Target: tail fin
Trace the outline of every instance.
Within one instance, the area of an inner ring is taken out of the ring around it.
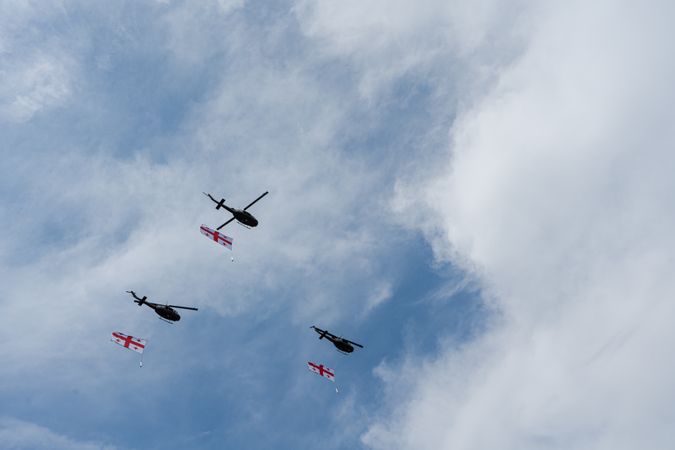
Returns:
[[[142,306],[142,304],[144,304],[147,298],[147,296],[145,296],[141,299],[135,300],[133,301],[139,305],[137,306]]]
[[[225,207],[225,199],[221,199],[220,201],[217,200],[212,196],[208,193],[204,192],[202,193],[205,195],[211,200],[215,203],[217,204],[216,209],[219,209]]]

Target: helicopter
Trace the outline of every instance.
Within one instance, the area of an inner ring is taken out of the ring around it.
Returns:
[[[131,294],[135,298],[134,302],[141,306],[144,304],[148,306],[154,310],[159,316],[165,320],[170,323],[180,320],[180,315],[173,308],[177,308],[197,311],[199,308],[181,306],[171,305],[163,305],[151,302],[146,302],[147,296],[140,298],[136,295],[134,291],[125,291]]]
[[[240,223],[248,227],[256,227],[258,223],[257,219],[252,214],[247,211],[247,209],[257,202],[270,192],[266,191],[255,200],[241,210],[225,205],[225,198],[218,201],[208,193],[204,192],[204,195],[208,196],[213,202],[217,204],[216,209],[224,208],[231,213],[232,213],[233,217],[215,229],[219,230],[235,219]]]
[[[354,352],[354,345],[360,348],[364,348],[362,345],[334,335],[326,330],[323,330],[315,326],[309,327],[313,329],[320,335],[319,339],[323,339],[324,337],[333,343],[333,344],[340,352],[346,354]]]

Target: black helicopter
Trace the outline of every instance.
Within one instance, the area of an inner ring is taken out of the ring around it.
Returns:
[[[197,311],[198,309],[193,307],[189,307],[172,305],[163,305],[151,302],[146,302],[147,296],[140,298],[136,295],[134,291],[125,291],[131,294],[135,298],[134,302],[140,306],[144,304],[148,306],[154,310],[160,317],[168,321],[173,322],[180,320],[180,315],[172,308],[177,308]]]
[[[334,346],[341,352],[346,354],[354,351],[354,345],[360,348],[364,348],[362,345],[334,335],[326,330],[323,330],[315,326],[310,326],[320,335],[318,339],[323,339],[324,337],[333,343]]]
[[[241,210],[227,206],[224,199],[218,201],[208,193],[204,192],[204,194],[210,198],[213,202],[217,204],[216,209],[224,208],[231,213],[234,216],[216,229],[219,230],[235,219],[242,224],[248,227],[256,227],[258,223],[257,219],[246,210],[253,205],[270,192],[266,191],[255,200]]]

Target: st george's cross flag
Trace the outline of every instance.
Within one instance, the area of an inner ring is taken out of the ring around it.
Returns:
[[[200,232],[211,240],[212,240],[226,247],[231,250],[232,246],[233,238],[227,236],[215,230],[210,229],[205,225],[200,225]]]
[[[148,341],[131,336],[126,335],[122,333],[113,331],[111,341],[112,341],[124,347],[132,350],[141,354],[142,354],[147,342]]]
[[[318,374],[334,382],[335,380],[335,374],[333,370],[325,367],[323,364],[317,364],[312,362],[308,362],[308,366],[309,370]]]

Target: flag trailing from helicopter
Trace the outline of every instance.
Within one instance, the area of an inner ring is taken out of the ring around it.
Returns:
[[[147,341],[143,339],[138,338],[113,331],[111,341],[136,352],[142,354],[145,348]]]
[[[200,225],[200,232],[211,240],[212,240],[222,245],[231,250],[232,246],[233,238],[227,236],[215,230],[210,229],[205,225]]]
[[[335,374],[334,370],[327,368],[322,364],[318,364],[311,362],[307,362],[309,370],[322,376],[333,382],[335,381]]]
[[[140,364],[139,362],[140,367],[143,367],[143,353],[147,343],[147,340],[142,339],[138,338],[119,332],[113,331],[112,334],[111,340],[119,345],[141,354]]]

